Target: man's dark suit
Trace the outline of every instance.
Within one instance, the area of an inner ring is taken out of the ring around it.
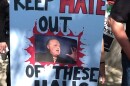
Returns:
[[[36,53],[35,56],[35,61],[40,62],[53,62],[53,58],[51,54],[48,52],[44,53]],[[76,62],[73,60],[68,60],[58,56],[56,62],[57,63],[71,64],[75,64]]]

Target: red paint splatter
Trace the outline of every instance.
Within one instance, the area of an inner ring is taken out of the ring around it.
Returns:
[[[35,48],[32,46],[30,46],[26,49],[25,50],[32,56],[25,62],[30,62],[30,64],[34,65],[35,63]]]
[[[29,63],[34,65],[35,63],[35,46],[34,42],[35,44],[35,39],[34,35],[37,34],[47,35],[56,36],[62,36],[77,37],[78,38],[78,42],[77,51],[78,49],[77,54],[77,59],[76,64],[67,64],[69,68],[70,67],[71,67],[75,65],[76,66],[81,66],[83,64],[80,60],[80,58],[81,58],[86,55],[80,52],[85,48],[81,48],[80,46],[82,45],[86,45],[84,44],[80,41],[83,34],[83,31],[78,34],[79,35],[74,35],[72,31],[69,29],[70,30],[69,34],[65,35],[63,34],[61,30],[56,34],[55,34],[48,29],[49,30],[45,33],[42,33],[38,31],[37,27],[37,23],[35,21],[35,24],[33,28],[33,36],[29,38],[28,38],[32,44],[32,46],[30,46],[26,49],[25,50],[29,53],[31,57],[27,60],[25,61],[27,62],[31,62]],[[59,64],[61,66],[67,65],[65,64],[58,63],[46,62],[39,62],[40,64],[44,66],[44,65],[48,65],[53,64],[51,65]]]

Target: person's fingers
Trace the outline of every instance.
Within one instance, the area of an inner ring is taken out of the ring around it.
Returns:
[[[102,77],[102,84],[105,84],[105,77]]]
[[[74,52],[73,48],[71,48],[72,54]]]
[[[74,47],[72,48],[71,49],[72,53],[76,53],[77,51],[78,50]]]
[[[2,53],[3,49],[3,47],[0,43],[0,53]]]
[[[74,52],[77,52],[77,50],[74,46]]]
[[[65,54],[70,57],[72,56],[69,54]]]
[[[6,48],[7,46],[5,42],[1,42],[3,43],[0,43],[0,53],[5,53],[6,52]]]
[[[101,76],[99,82],[100,80],[100,82],[103,86],[105,83],[105,77]]]
[[[6,47],[4,47],[2,53],[6,53]]]
[[[5,49],[6,50],[3,46],[2,48],[1,46],[0,53],[5,53]]]

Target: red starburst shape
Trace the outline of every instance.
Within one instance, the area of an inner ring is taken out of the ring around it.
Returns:
[[[80,58],[81,58],[86,55],[80,52],[85,48],[81,48],[80,46],[82,45],[86,45],[84,44],[80,41],[83,34],[83,31],[78,34],[79,35],[74,35],[72,31],[69,29],[70,33],[69,31],[69,34],[65,35],[64,34],[61,30],[56,34],[55,34],[48,29],[49,30],[45,33],[42,33],[38,31],[37,27],[37,23],[35,21],[35,24],[33,28],[33,36],[27,39],[31,42],[32,46],[31,44],[27,49],[25,49],[30,55],[29,59],[24,62],[31,62],[29,63],[34,65],[36,61],[35,60],[35,39],[34,35],[37,34],[39,34],[44,35],[42,34],[46,35],[57,36],[62,36],[77,37],[78,39],[77,54],[77,59],[76,64],[72,65],[74,64],[68,64],[68,67],[75,66],[73,65],[81,66],[83,64],[80,60]],[[55,65],[55,63],[49,62],[39,62],[40,64],[44,66],[45,65],[50,65],[51,64]],[[60,66],[64,66],[64,64],[58,63]]]

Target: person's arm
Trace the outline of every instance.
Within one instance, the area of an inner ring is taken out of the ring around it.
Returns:
[[[102,40],[102,44],[101,53],[100,66],[100,80],[101,84],[105,84],[105,58],[104,45],[104,40]]]
[[[0,53],[5,53],[6,51],[7,45],[7,41],[10,41],[7,39],[9,39],[9,36],[6,36],[6,32],[4,31],[7,31],[8,28],[8,32],[9,30],[9,19],[8,21],[9,17],[9,2],[8,4],[7,0],[4,0],[1,2],[3,6],[1,6],[5,9],[3,11],[4,15],[3,18],[4,16],[4,21],[2,22],[5,22],[5,26],[3,23],[3,29],[5,29],[7,30],[0,30],[3,32],[1,32],[0,45]],[[0,27],[0,29],[1,29],[1,28]],[[8,38],[7,38],[7,37],[8,37]]]
[[[120,22],[115,21],[113,18],[109,18],[109,23],[113,33],[115,36],[115,37],[121,46],[123,50],[126,54],[127,55],[129,60],[130,60],[130,44],[129,39],[126,34],[124,27],[124,24]]]
[[[5,53],[6,51],[7,46],[6,42],[0,42],[0,53]]]
[[[104,40],[102,38],[102,42],[101,55],[101,61],[99,62],[105,62],[105,58],[104,45]]]

